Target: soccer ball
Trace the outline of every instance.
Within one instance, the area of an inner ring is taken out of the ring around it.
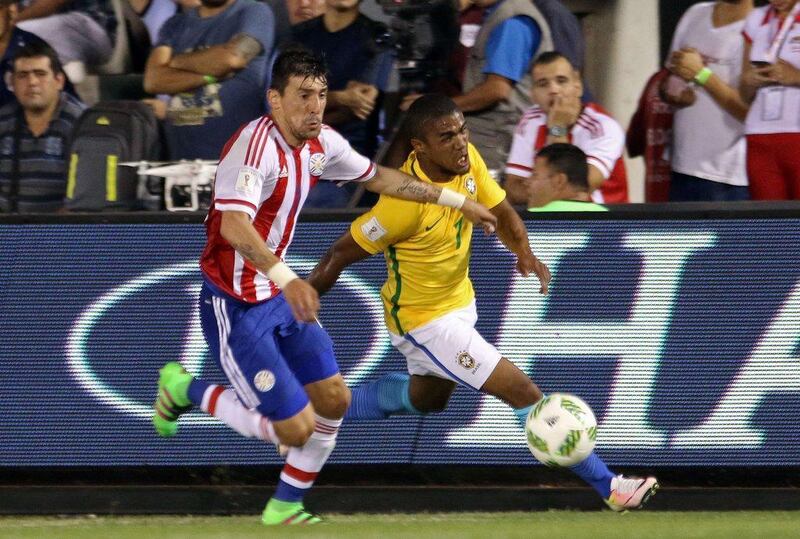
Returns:
[[[525,428],[528,447],[536,459],[549,466],[569,467],[579,463],[591,453],[596,443],[597,421],[591,409],[583,400],[574,395],[559,393],[553,393],[544,398],[532,408],[528,415]]]

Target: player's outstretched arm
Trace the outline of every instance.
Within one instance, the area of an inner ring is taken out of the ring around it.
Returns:
[[[307,279],[308,283],[321,295],[327,292],[335,283],[344,269],[355,262],[369,257],[370,253],[357,244],[349,231],[348,231],[334,243],[315,267]]]
[[[474,224],[482,226],[487,233],[492,233],[496,230],[497,219],[486,207],[452,190],[441,188],[433,184],[420,181],[402,172],[378,165],[378,170],[374,177],[364,184],[368,190],[401,199],[425,203],[432,203],[458,209]]]
[[[299,278],[291,269],[266,247],[264,242],[250,222],[250,218],[245,212],[231,211],[224,211],[222,215],[220,231],[223,238],[242,256],[255,266],[258,271],[266,276],[280,288],[296,319],[300,321],[310,322],[314,321],[319,310],[319,297],[316,291],[307,283]]]
[[[549,269],[531,251],[526,227],[517,213],[507,200],[503,200],[502,202],[490,210],[497,218],[498,222],[497,235],[501,242],[512,252],[517,256],[516,270],[522,275],[527,277],[532,273],[536,274],[541,284],[540,293],[547,294],[551,275]]]

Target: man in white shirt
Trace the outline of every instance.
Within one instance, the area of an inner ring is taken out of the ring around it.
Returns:
[[[556,143],[571,143],[578,147],[586,154],[589,167],[589,183],[594,203],[628,203],[626,170],[622,158],[625,141],[624,129],[601,107],[594,103],[583,104],[580,99],[583,90],[580,75],[566,57],[557,52],[548,52],[539,56],[534,62],[532,69],[533,87],[531,96],[535,106],[527,110],[516,127],[505,171],[506,175],[505,186],[510,201],[514,204],[543,205],[546,201],[528,200],[526,184],[533,170],[536,155],[545,146]]]
[[[693,5],[682,17],[674,34],[668,66],[673,76],[695,85],[694,98],[686,102],[673,95],[675,85],[665,85],[665,96],[677,109],[674,116],[672,166],[670,201],[710,201],[744,200],[749,198],[745,159],[746,151],[743,122],[749,107],[740,97],[737,89],[741,75],[744,19],[753,8],[753,0],[720,0]]]

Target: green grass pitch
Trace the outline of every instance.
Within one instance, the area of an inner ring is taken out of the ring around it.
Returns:
[[[649,512],[645,511],[632,513],[554,511],[525,513],[447,513],[327,515],[325,523],[311,527],[268,529],[260,525],[258,516],[210,517],[190,516],[156,516],[0,517],[0,535],[3,539],[30,538],[82,539],[87,538],[176,539],[226,538],[237,539],[270,537],[367,538],[405,537],[410,539],[441,538],[520,538],[566,539],[641,538],[651,539],[714,538],[724,539],[769,538],[800,538],[800,511],[768,512]]]

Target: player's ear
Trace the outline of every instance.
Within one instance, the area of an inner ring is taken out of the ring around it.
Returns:
[[[412,148],[416,153],[420,154],[425,152],[425,143],[419,139],[415,138],[412,137],[409,142],[410,142]]]
[[[269,104],[271,112],[272,111],[279,107],[280,97],[280,93],[276,89],[270,88],[267,92],[267,100]]]

